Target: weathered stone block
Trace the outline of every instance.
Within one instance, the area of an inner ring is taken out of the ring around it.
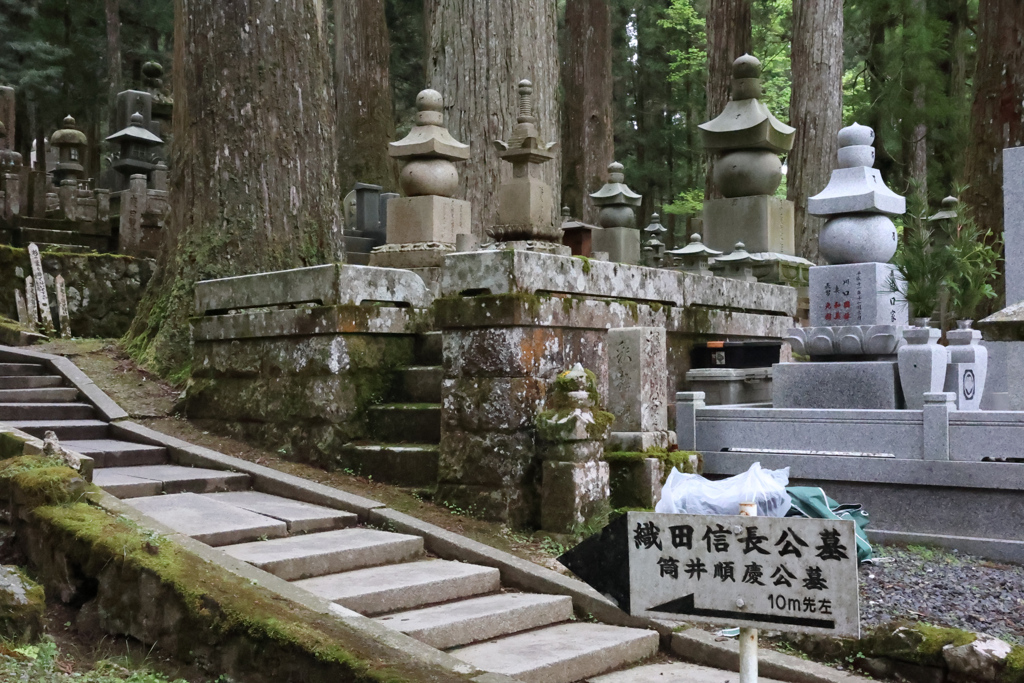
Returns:
[[[543,465],[541,497],[541,527],[546,530],[561,533],[575,533],[588,522],[608,513],[610,492],[608,463],[599,461],[581,462],[563,462],[545,461]]]
[[[664,466],[658,458],[646,458],[638,453],[609,453],[605,458],[609,466],[610,474],[610,503],[613,508],[653,508],[660,498]]]
[[[446,504],[449,508],[463,511],[471,515],[493,520],[503,521],[514,527],[524,527],[536,524],[538,501],[537,495],[527,497],[520,489],[497,489],[490,487],[441,482],[437,488],[436,498]]]
[[[635,265],[640,262],[641,252],[641,234],[638,229],[630,227],[609,227],[593,231],[592,240],[592,250],[608,253],[608,262]]]
[[[529,177],[511,179],[502,183],[499,188],[497,222],[501,225],[518,225],[541,226],[550,225],[552,221],[554,202],[551,186],[538,179]]]
[[[433,195],[394,198],[388,202],[387,233],[387,244],[422,242],[437,242],[455,244],[457,234],[471,234],[471,205],[468,201]]]
[[[439,463],[439,478],[440,482],[484,486],[511,490],[520,488],[530,477],[535,458],[534,436],[526,430],[509,434],[494,433],[476,434],[459,430],[452,430],[442,433]]]
[[[530,427],[545,396],[546,383],[539,379],[528,377],[496,378],[484,377],[443,380],[442,391],[442,421],[445,429],[473,432],[512,432]]]
[[[539,456],[544,460],[564,462],[583,462],[600,460],[604,452],[604,443],[599,441],[576,441],[563,443],[544,443],[538,447]]]
[[[611,329],[608,334],[609,374],[608,410],[616,416],[615,432],[654,432],[668,430],[667,409],[668,405],[667,388],[665,383],[666,369],[666,333],[664,328],[646,327]]]
[[[453,378],[466,376],[515,377],[529,376],[534,377],[552,378],[564,367],[562,342],[560,330],[553,328],[527,327],[465,330],[444,330],[444,364],[446,377]]]
[[[767,195],[751,196],[705,200],[703,207],[703,243],[711,248],[726,253],[732,252],[737,242],[743,242],[749,253],[770,252],[785,254],[794,254],[794,204],[790,201]]]
[[[14,566],[0,566],[0,638],[17,641],[21,640],[30,641],[42,634],[44,626],[45,598],[42,587],[24,576]]]

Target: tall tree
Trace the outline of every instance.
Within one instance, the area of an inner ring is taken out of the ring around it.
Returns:
[[[974,99],[971,111],[971,138],[968,146],[965,177],[970,186],[965,198],[980,225],[998,234],[1003,230],[1002,169],[1002,149],[1024,145],[1024,17],[1019,0],[980,0],[977,27],[977,64],[974,79]]]
[[[496,203],[492,198],[503,178],[511,178],[511,165],[500,160],[491,141],[506,139],[515,123],[518,105],[517,82],[525,78],[533,82],[534,112],[538,118],[541,135],[549,141],[558,138],[561,130],[558,97],[559,69],[556,34],[556,0],[425,0],[426,32],[429,43],[427,71],[429,85],[444,96],[446,125],[456,138],[473,146],[471,160],[459,166],[460,190],[457,196],[471,201],[474,232],[479,235],[496,220]],[[541,176],[557,193],[560,188],[560,158],[541,166]],[[552,220],[556,219],[560,204],[555,201]]]
[[[356,181],[382,185],[388,190],[397,190],[397,173],[395,164],[388,155],[388,143],[394,140],[395,128],[389,72],[390,46],[384,0],[334,0],[335,42],[335,65],[338,143],[338,180],[342,192],[347,192]]]
[[[752,51],[751,0],[712,0],[709,4],[706,23],[708,67],[707,96],[707,120],[713,119],[721,113],[729,99],[732,65],[736,58]],[[709,171],[706,175],[706,185],[705,194],[708,199],[721,196],[713,186],[711,174]]]
[[[222,3],[199,0],[175,0],[175,32],[173,86],[175,95],[171,205],[167,239],[158,274],[151,281],[128,335],[130,351],[160,373],[183,379],[190,365],[189,317],[195,281],[317,264],[344,258],[336,170],[335,127],[325,23],[320,3],[262,0]]]
[[[596,224],[597,212],[589,195],[604,183],[607,167],[614,157],[612,117],[612,45],[610,8],[607,0],[567,0],[565,12],[566,45],[562,82],[564,90],[564,116],[562,130],[562,204],[570,207],[574,215]]]
[[[116,96],[122,89],[121,39],[120,34],[121,21],[120,16],[120,0],[105,0],[106,36],[106,52],[107,62],[110,122],[112,128],[115,124]]]
[[[807,198],[824,189],[835,163],[837,148],[837,134],[842,125],[843,31],[843,0],[793,0],[792,79],[790,124],[796,128],[794,146],[787,160],[787,196],[795,205],[795,245],[797,255],[819,263],[817,237],[824,220],[807,214]]]

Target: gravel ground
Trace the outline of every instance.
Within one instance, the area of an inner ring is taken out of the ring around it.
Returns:
[[[875,546],[877,560],[860,568],[861,624],[866,628],[893,619],[906,619],[986,633],[1024,646],[1024,567],[997,563],[960,553],[920,547],[899,548]]]

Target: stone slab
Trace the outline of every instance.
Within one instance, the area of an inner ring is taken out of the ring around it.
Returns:
[[[609,385],[606,409],[616,416],[614,426],[616,432],[653,432],[667,429],[668,422],[667,411],[668,405],[667,386],[665,380],[667,370],[666,331],[660,327],[629,327],[609,330],[607,337],[609,364]]]
[[[229,555],[289,581],[344,572],[390,563],[408,561],[422,554],[423,542],[419,537],[361,528],[353,528],[230,546],[223,548]]]
[[[145,514],[173,529],[211,546],[219,546],[257,540],[262,537],[277,538],[287,535],[288,529],[284,522],[258,514],[203,496],[191,493],[183,493],[163,496],[129,499],[128,503]]]
[[[594,229],[591,236],[592,242],[592,251],[604,252],[608,254],[607,262],[638,265],[641,257],[641,231],[635,228],[623,227],[612,227]]]
[[[139,480],[157,482],[161,485],[161,491],[168,494],[185,492],[202,493],[243,489],[248,487],[251,479],[245,474],[200,468],[184,467],[177,465],[151,465],[147,466],[102,468],[96,472],[104,482],[107,477],[124,476]],[[105,485],[97,481],[97,485],[102,487]]]
[[[297,581],[296,585],[357,612],[368,615],[380,614],[469,597],[498,590],[500,586],[499,570],[477,565],[441,560],[422,560],[344,572]]]
[[[97,468],[120,466],[129,466],[165,464],[168,458],[166,448],[111,439],[98,439],[96,440],[77,440],[63,441],[62,445],[84,455],[94,458]]]
[[[908,325],[908,307],[901,294],[892,291],[889,285],[890,274],[895,272],[895,267],[889,264],[875,263],[861,263],[811,267],[809,276],[810,326],[815,327],[830,327],[850,325]]]
[[[135,498],[145,496],[155,496],[161,493],[162,487],[161,482],[140,479],[116,472],[112,472],[112,468],[98,470],[94,471],[92,483],[114,496],[120,498]]]
[[[201,316],[209,313],[266,306],[317,303],[324,306],[352,304],[358,305],[365,301],[404,304],[414,307],[426,307],[432,299],[420,278],[414,274],[400,270],[340,264],[325,265],[198,282],[195,288],[195,313]]]
[[[902,392],[897,364],[893,361],[862,361],[857,362],[799,363],[781,363],[773,366],[772,399],[773,408],[897,410],[903,406]]]
[[[212,500],[278,520],[286,524],[289,533],[307,533],[330,530],[353,526],[358,523],[358,516],[352,513],[340,511],[256,491],[240,491],[208,494],[203,497]]]
[[[658,683],[735,683],[737,678],[734,672],[687,663],[673,662],[674,663],[653,664],[635,667],[626,670],[589,678],[587,683],[650,683],[654,680]],[[777,680],[759,676],[758,683],[777,683]]]
[[[829,182],[823,192],[808,198],[807,210],[810,215],[825,216],[854,213],[876,213],[896,215],[904,214],[906,207],[906,198],[894,194],[884,183],[879,170],[864,165],[846,168],[837,168],[832,171]]]
[[[541,629],[455,650],[451,653],[458,658],[486,671],[511,676],[527,683],[571,683],[607,672],[654,654],[658,650],[659,638],[657,632],[589,623],[571,623]]]
[[[743,242],[748,253],[771,252],[789,255],[795,254],[794,239],[794,205],[791,201],[768,195],[757,195],[745,197],[710,199],[703,202],[703,243],[708,247],[727,254],[733,251],[737,242]]]
[[[540,292],[573,294],[591,297],[654,302],[680,307],[692,305],[758,312],[776,313],[792,317],[796,312],[797,292],[791,287],[708,277],[666,269],[653,268],[518,250],[502,250],[458,253],[447,256],[441,296],[457,296],[487,292],[495,295]]]
[[[244,311],[229,315],[219,315],[193,319],[193,340],[198,341],[221,341],[225,340],[353,333],[376,334],[414,334],[420,328],[409,309],[388,307],[332,306],[268,311]]]
[[[402,197],[391,199],[388,204],[387,229],[387,244],[438,242],[454,245],[458,234],[472,234],[471,205],[469,201],[433,195]]]
[[[402,612],[376,618],[378,622],[400,631],[439,649],[446,649],[569,620],[573,613],[572,599],[567,596],[556,596],[525,593],[499,593],[416,610]]]

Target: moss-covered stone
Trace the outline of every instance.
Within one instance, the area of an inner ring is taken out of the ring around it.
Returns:
[[[1024,683],[1024,646],[1017,645],[1013,647],[1006,661],[1006,666],[999,679],[1001,683]]]
[[[942,653],[944,646],[951,645],[955,647],[973,642],[977,638],[974,633],[960,629],[940,627],[925,623],[896,623],[881,626],[862,638],[858,646],[865,655],[873,657],[887,657],[894,660],[927,666],[945,667],[945,663]]]
[[[40,505],[61,505],[82,499],[87,492],[94,489],[76,471],[67,467],[57,460],[38,456],[29,455],[10,458],[0,462],[0,497],[9,499],[20,505],[32,507]]]
[[[0,638],[7,640],[17,640],[32,641],[43,632],[43,617],[45,610],[45,596],[43,588],[28,577],[21,569],[11,566],[0,566]]]

